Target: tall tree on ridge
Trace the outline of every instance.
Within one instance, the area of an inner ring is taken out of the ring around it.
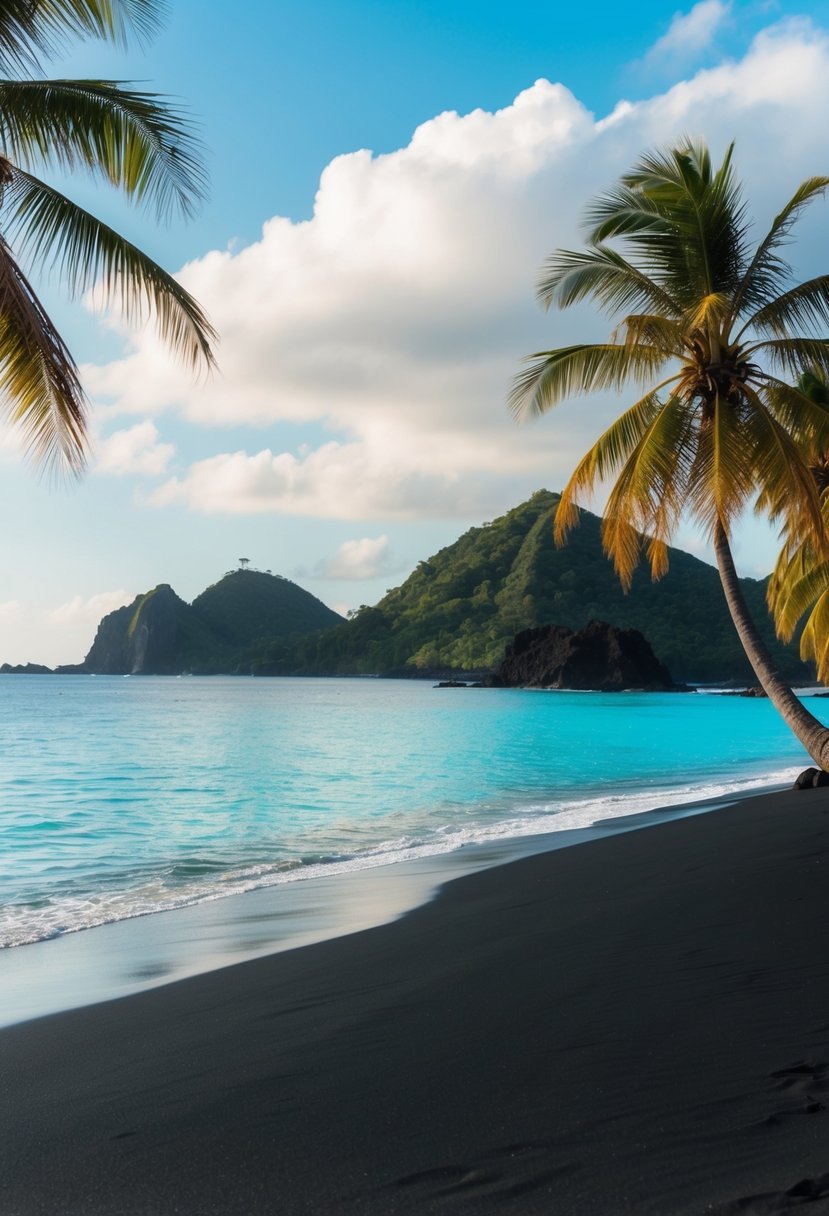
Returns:
[[[686,141],[679,147],[647,154],[587,211],[588,241],[584,251],[557,250],[547,261],[537,294],[544,305],[564,308],[590,298],[618,322],[609,342],[568,346],[534,354],[514,383],[510,401],[517,415],[544,413],[573,394],[641,385],[646,392],[617,419],[583,457],[564,490],[554,526],[558,544],[578,521],[576,497],[615,476],[603,518],[602,542],[626,588],[644,548],[655,579],[667,572],[667,546],[685,511],[711,536],[729,610],[757,678],[791,729],[821,768],[829,769],[829,730],[808,711],[778,672],[748,612],[738,582],[729,541],[734,522],[755,498],[789,535],[802,537],[821,556],[829,556],[818,490],[808,465],[809,450],[829,451],[829,414],[790,380],[811,367],[829,373],[829,280],[825,274],[797,284],[781,252],[802,209],[825,192],[829,177],[813,177],[803,182],[756,246],[749,245],[746,207],[732,165],[733,145],[715,170],[705,143]]]
[[[74,359],[26,274],[30,266],[55,271],[70,292],[77,295],[96,284],[105,303],[116,301],[130,321],[153,313],[160,333],[172,350],[194,368],[212,365],[214,332],[200,307],[176,280],[133,244],[34,174],[33,170],[84,171],[122,191],[132,201],[149,205],[162,220],[175,210],[188,216],[204,195],[205,177],[197,144],[183,115],[159,96],[126,87],[125,82],[43,79],[41,64],[75,38],[97,38],[123,45],[129,35],[144,40],[156,30],[164,10],[164,0],[2,0],[0,11],[0,405],[7,419],[22,430],[29,454],[42,466],[79,473],[88,450],[85,398]]]

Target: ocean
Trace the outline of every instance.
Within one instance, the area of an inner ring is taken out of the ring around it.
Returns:
[[[735,796],[788,783],[809,760],[767,701],[708,694],[598,694],[518,690],[436,689],[428,682],[367,679],[299,679],[0,676],[0,987],[0,1021],[140,987],[282,945],[348,929],[409,906],[445,875],[494,860],[519,841],[563,843],[596,824],[607,826],[646,811]],[[217,925],[237,903],[225,899],[254,891],[267,892],[268,907],[250,918],[270,925],[216,948]],[[108,953],[100,926],[143,920],[143,938],[119,936],[111,957],[138,950],[141,964],[102,983],[100,957]],[[202,908],[191,914],[181,948],[161,962],[146,959],[148,940],[161,958],[171,910]],[[52,994],[46,1000],[21,993],[37,972]],[[356,921],[345,909],[357,887],[363,892]],[[809,699],[811,711],[829,720],[829,702]],[[419,873],[419,895],[402,890]],[[57,952],[54,943],[83,942]]]

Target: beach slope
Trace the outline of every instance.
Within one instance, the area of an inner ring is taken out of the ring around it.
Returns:
[[[0,1212],[7,1216],[311,1213],[408,1213],[635,1214],[829,1212],[829,790],[764,795],[718,811],[523,859],[449,883],[436,900],[390,925],[218,971],[127,998],[14,1026],[0,1032]]]

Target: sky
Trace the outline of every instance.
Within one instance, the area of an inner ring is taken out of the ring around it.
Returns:
[[[211,179],[210,198],[191,221],[165,224],[81,178],[64,187],[79,201],[139,244],[194,292],[219,332],[217,373],[195,378],[170,358],[149,323],[136,330],[40,279],[37,286],[80,364],[91,407],[93,450],[83,479],[56,485],[27,463],[14,430],[0,427],[0,495],[5,523],[0,601],[0,662],[77,663],[90,647],[100,616],[164,581],[188,601],[246,557],[254,567],[291,577],[338,611],[375,602],[426,557],[542,488],[561,489],[576,461],[626,402],[610,395],[575,399],[540,419],[518,424],[505,406],[510,380],[533,351],[607,336],[610,324],[587,306],[546,315],[534,300],[538,272],[552,249],[580,245],[583,207],[650,148],[701,135],[719,158],[731,140],[758,236],[804,177],[829,171],[829,2],[706,0],[683,9],[649,0],[635,6],[387,0],[307,0],[304,5],[251,0],[241,11],[211,0],[171,0],[167,25],[150,46],[121,52],[92,43],[77,45],[49,74],[133,80],[186,106],[198,126]],[[829,261],[829,200],[811,208],[788,253],[798,274],[813,274]],[[775,561],[774,534],[748,518],[734,540],[739,572],[760,578]],[[707,558],[704,539],[684,528],[678,545]]]

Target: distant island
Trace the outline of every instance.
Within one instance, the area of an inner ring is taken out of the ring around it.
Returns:
[[[187,604],[165,583],[103,618],[84,662],[54,669],[60,674],[380,675],[429,678],[493,672],[520,631],[553,625],[580,631],[591,619],[642,632],[673,680],[690,683],[753,679],[729,616],[715,568],[684,552],[670,549],[670,573],[655,585],[644,570],[637,573],[630,593],[625,596],[601,547],[599,518],[585,510],[565,549],[557,550],[552,541],[552,525],[560,496],[543,489],[505,515],[463,534],[457,541],[421,563],[401,586],[388,592],[375,606],[361,606],[347,621],[288,578],[245,568],[230,572]],[[776,639],[765,604],[765,580],[742,579],[743,593],[786,679],[798,682],[813,680],[813,672],[800,659],[796,645],[784,646]],[[35,664],[1,666],[0,672],[34,674],[51,670]]]

